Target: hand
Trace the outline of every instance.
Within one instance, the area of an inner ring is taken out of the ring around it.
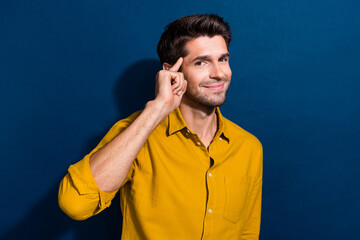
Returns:
[[[183,95],[186,91],[187,83],[182,72],[178,72],[183,62],[183,58],[181,56],[177,61],[172,67],[167,70],[162,70],[157,73],[156,77],[156,81],[155,100],[164,104],[165,110],[168,115],[170,113],[179,106]]]

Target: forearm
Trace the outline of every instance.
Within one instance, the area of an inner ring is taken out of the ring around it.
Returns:
[[[111,141],[100,149],[90,157],[90,167],[96,183],[98,185],[99,189],[105,192],[110,192],[119,188],[126,177],[129,170],[135,158],[151,133],[155,128],[169,113],[164,110],[164,106],[160,103],[156,101],[149,101],[147,104],[142,113],[123,131]]]

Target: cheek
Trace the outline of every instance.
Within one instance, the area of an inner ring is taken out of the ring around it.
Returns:
[[[206,75],[207,76],[204,72],[200,71],[191,71],[193,72],[189,72],[185,75],[184,73],[184,77],[186,81],[187,79],[188,86],[193,87],[194,87],[198,86],[200,82],[204,79],[206,79]]]
[[[231,78],[232,74],[232,72],[230,66],[228,66],[224,69],[224,73],[228,76],[226,77]]]

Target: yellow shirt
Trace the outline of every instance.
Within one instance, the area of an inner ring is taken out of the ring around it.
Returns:
[[[188,129],[179,109],[177,109],[161,122],[151,134],[135,159],[127,176],[120,188],[120,201],[123,218],[122,240],[191,240],[210,239],[214,240],[251,239],[258,239],[260,228],[261,200],[262,186],[262,147],[257,138],[223,117],[217,107],[218,120],[218,130],[208,149],[204,146],[199,137]],[[77,163],[69,167],[68,173],[61,182],[59,190],[59,204],[62,210],[72,218],[78,220],[83,220],[96,214],[108,207],[117,191],[108,193],[100,190],[97,186],[91,172],[89,164],[89,156],[115,137],[133,121],[141,112],[136,112],[128,118],[116,123],[93,151]]]

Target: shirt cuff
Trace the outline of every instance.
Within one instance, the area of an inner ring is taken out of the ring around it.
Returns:
[[[91,171],[89,161],[91,155],[94,151],[87,155],[80,161],[75,164],[70,166],[68,170],[76,190],[78,191],[79,195],[85,195],[91,198],[98,198],[99,208],[102,209],[110,206],[112,200],[117,193],[118,189],[111,192],[105,192],[98,188],[94,178]]]

